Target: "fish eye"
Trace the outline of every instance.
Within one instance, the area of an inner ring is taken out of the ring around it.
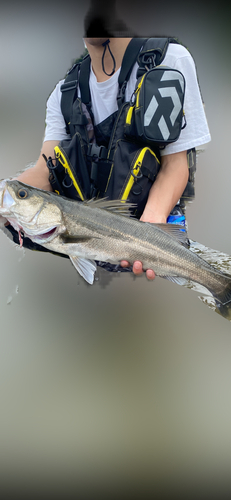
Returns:
[[[28,192],[24,189],[19,189],[18,193],[17,193],[19,198],[23,199],[26,198],[27,198],[28,194]]]

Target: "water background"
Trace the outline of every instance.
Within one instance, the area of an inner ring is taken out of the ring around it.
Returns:
[[[83,282],[67,259],[26,251],[25,255],[0,234],[1,256],[0,327],[0,484],[6,488],[27,489],[70,491],[88,486],[93,489],[115,485],[122,491],[132,487],[156,491],[176,491],[189,489],[230,491],[231,436],[230,431],[231,405],[231,324],[199,301],[195,292],[158,278],[152,284],[143,277],[135,279],[129,274],[114,276],[108,284],[99,281],[92,287]],[[231,104],[230,94],[231,70],[229,57],[230,39],[228,28],[230,12],[215,4],[173,2],[158,11],[146,1],[140,3],[118,1],[118,14],[136,30],[138,35],[177,35],[190,50],[196,61],[207,116],[213,141],[199,158],[196,180],[196,200],[188,209],[189,237],[194,240],[231,256],[230,214],[231,206],[230,196],[231,174],[229,151]],[[57,82],[83,50],[83,18],[91,2],[49,2],[44,3],[6,2],[1,4],[0,31],[0,179],[14,174],[27,164],[36,161],[41,147],[44,128],[45,101]]]

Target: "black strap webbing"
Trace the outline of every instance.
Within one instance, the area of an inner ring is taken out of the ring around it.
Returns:
[[[149,39],[136,37],[138,38],[132,38],[127,47],[124,55],[118,80],[119,88],[118,102],[123,102],[126,85],[126,83],[129,79],[134,65],[138,58],[142,47],[143,47],[142,53],[146,51],[149,52],[155,51],[159,52],[157,62],[158,65],[164,58],[167,48],[169,42],[179,43],[176,39],[170,38],[155,38]],[[90,109],[91,105],[91,99],[89,85],[90,68],[91,62],[90,57],[88,54],[82,61],[80,66],[77,64],[70,72],[61,88],[62,92],[62,97],[61,104],[62,112],[67,124],[70,120],[73,102],[76,97],[78,83],[80,88],[82,102],[86,104]],[[145,71],[145,67],[139,70],[141,75]],[[79,67],[80,67],[79,80],[78,79],[78,75]],[[138,76],[140,76],[138,71]]]
[[[145,44],[146,39],[142,38],[133,38],[129,43],[127,47],[123,58],[120,72],[118,80],[119,87],[119,91],[117,96],[117,100],[118,108],[120,109],[125,99],[125,94],[127,83],[130,77],[132,70],[137,59],[142,46]]]
[[[144,44],[146,40],[145,38],[133,38],[129,43],[127,47],[124,55],[118,81],[120,89],[123,83],[129,79],[132,69],[136,61],[141,48]],[[89,56],[82,61],[81,66],[80,72],[79,83],[81,95],[81,99],[86,105],[90,106],[91,100],[89,85],[90,67],[91,64]]]
[[[120,72],[118,80],[119,86],[120,88],[124,82],[124,81],[128,81],[134,65],[137,60],[137,58],[141,48],[144,44],[146,40],[145,38],[132,38],[127,47],[124,55]]]
[[[61,101],[61,110],[65,120],[66,124],[68,124],[69,123],[72,112],[73,103],[76,98],[77,94],[78,84],[78,77],[79,65],[75,65],[71,71],[70,71],[65,80],[65,81],[61,87],[62,96]]]
[[[137,72],[137,78],[139,78],[150,69],[161,64],[166,54],[169,43],[175,41],[175,39],[165,37],[163,38],[151,38],[147,39],[144,48],[140,52],[138,56],[138,60],[139,68]]]
[[[82,61],[80,70],[79,83],[81,98],[82,102],[87,105],[90,105],[91,101],[91,99],[89,85],[90,70],[91,62],[90,56],[88,56]]]
[[[120,72],[118,81],[119,83],[119,88],[121,88],[122,84],[129,79],[132,69],[136,61],[141,48],[146,40],[146,38],[132,38],[127,47],[124,55]],[[91,62],[90,57],[86,57],[81,64],[79,80],[79,84],[81,95],[81,99],[86,105],[90,106],[91,100],[91,96],[89,86],[89,78],[90,74]]]

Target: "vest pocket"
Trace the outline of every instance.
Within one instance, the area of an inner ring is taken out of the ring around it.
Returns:
[[[126,117],[125,126],[125,136],[136,138],[146,144],[163,146],[176,141],[178,139],[182,129],[187,125],[183,108],[185,89],[185,80],[183,75],[180,71],[164,66],[157,66],[145,73],[138,82],[137,86],[133,94]]]
[[[69,198],[80,200],[82,201],[89,198],[90,194],[90,182],[89,175],[84,153],[84,148],[80,134],[76,133],[73,138],[62,141],[54,149],[56,161],[54,167],[50,161],[48,166],[51,176],[50,182],[53,188],[56,192]]]
[[[155,180],[160,167],[160,160],[152,149],[148,147],[137,148],[137,144],[122,140],[118,142],[114,157],[113,174],[108,188],[112,190],[113,194],[112,198],[119,198],[124,202],[128,201],[132,203],[136,204],[136,208],[133,212],[138,217],[142,214],[147,200],[149,191],[152,185]],[[105,194],[111,197],[109,191]]]

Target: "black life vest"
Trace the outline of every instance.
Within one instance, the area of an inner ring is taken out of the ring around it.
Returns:
[[[139,65],[137,73],[137,79],[151,69],[160,65],[165,56],[169,43],[179,43],[175,38],[153,38],[149,39],[133,38],[128,45],[124,56],[118,81],[119,89],[117,100],[119,110],[98,125],[94,126],[94,118],[91,108],[91,99],[89,86],[90,64],[90,55],[86,56],[81,63],[76,63],[68,73],[64,83],[61,88],[62,93],[61,108],[65,119],[67,132],[72,138],[61,141],[55,149],[55,165],[50,157],[47,163],[50,172],[50,183],[55,191],[72,199],[83,200],[93,197],[107,197],[111,199],[119,199],[137,204],[133,214],[139,218],[143,212],[151,186],[155,180],[160,168],[160,148],[164,144],[145,143],[137,137],[125,135],[125,125],[130,103],[125,101],[125,89],[135,63],[138,59]],[[196,158],[195,149],[188,150],[189,180],[182,197],[182,203],[194,196],[194,176],[196,168]],[[77,95],[80,87],[81,99]],[[93,141],[91,136],[92,131],[94,136]]]

